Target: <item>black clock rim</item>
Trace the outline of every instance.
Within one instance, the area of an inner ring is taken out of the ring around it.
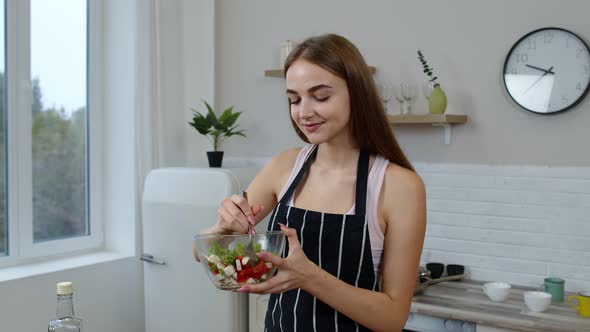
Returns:
[[[544,27],[532,31],[526,34],[516,41],[510,49],[506,56],[504,63],[502,76],[503,78],[504,87],[511,99],[513,101],[520,107],[525,110],[534,113],[542,115],[553,115],[561,113],[569,110],[573,108],[579,104],[588,94],[590,90],[590,80],[587,84],[585,90],[578,99],[568,106],[562,109],[557,110],[552,112],[538,112],[527,108],[520,104],[512,95],[508,89],[506,83],[506,69],[509,58],[512,53],[516,47],[518,45],[525,39],[529,36],[538,32],[546,30],[559,30],[570,34],[577,38],[586,48],[590,55],[590,48],[586,42],[577,34],[569,30],[563,28],[555,27]]]

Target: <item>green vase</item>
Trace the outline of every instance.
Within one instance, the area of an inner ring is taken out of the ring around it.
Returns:
[[[436,85],[433,90],[430,96],[429,101],[429,112],[432,114],[444,114],[447,104],[447,100],[446,96],[444,92],[441,88],[440,85]]]

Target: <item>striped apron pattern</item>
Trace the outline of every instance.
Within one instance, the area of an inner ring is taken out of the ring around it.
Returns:
[[[369,155],[364,151],[360,152],[357,171],[355,215],[342,215],[301,209],[286,205],[317,154],[316,146],[271,214],[268,230],[279,230],[282,223],[296,230],[303,250],[307,257],[321,268],[347,283],[357,287],[372,290],[378,290],[377,278],[374,272],[366,214],[367,181],[369,164]],[[273,332],[294,331],[369,331],[368,329],[340,313],[302,289],[294,289],[284,293],[271,295],[265,319],[265,331]],[[286,257],[289,249],[287,245],[281,257]]]

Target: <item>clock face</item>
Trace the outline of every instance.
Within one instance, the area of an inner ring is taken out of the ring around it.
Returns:
[[[571,108],[580,102],[588,92],[590,85],[590,50],[585,42],[572,32],[558,28],[544,28],[529,33],[516,42],[508,54],[504,67],[504,81],[506,89],[513,100],[524,109],[534,112],[545,114],[563,111]]]

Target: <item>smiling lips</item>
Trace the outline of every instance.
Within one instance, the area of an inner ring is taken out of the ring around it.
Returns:
[[[323,123],[322,121],[322,123],[318,123],[302,124],[302,125],[305,129],[307,132],[311,133],[317,130]]]

